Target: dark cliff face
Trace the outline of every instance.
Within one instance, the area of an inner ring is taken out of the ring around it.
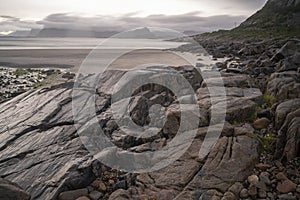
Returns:
[[[300,29],[300,0],[269,0],[263,8],[259,11],[253,15],[244,22],[238,28],[259,30],[260,29],[280,30],[295,31]]]

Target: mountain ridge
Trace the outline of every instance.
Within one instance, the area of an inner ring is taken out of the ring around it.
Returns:
[[[211,38],[218,39],[230,39],[235,40],[246,39],[250,39],[257,38],[255,39],[274,38],[285,38],[292,37],[300,35],[300,0],[268,0],[262,9],[258,11],[254,14],[248,18],[237,27],[231,30],[221,30],[209,33],[200,34],[193,36],[198,40]]]

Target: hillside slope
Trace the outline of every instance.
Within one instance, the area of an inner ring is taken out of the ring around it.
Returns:
[[[211,33],[207,33],[196,36],[197,39],[205,38],[209,37],[220,38],[240,39],[245,38],[284,38],[296,36],[300,35],[300,0],[269,0],[262,9],[257,12],[236,28],[228,31],[226,30],[222,30]]]

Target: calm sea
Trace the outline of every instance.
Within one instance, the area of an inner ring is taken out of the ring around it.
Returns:
[[[174,48],[179,46],[184,43],[175,42],[171,42],[162,40],[154,39],[125,39],[111,38],[107,39],[101,38],[0,38],[0,50],[19,49],[92,49],[96,47],[101,44],[98,48],[103,49],[123,49],[135,47],[141,47],[155,49],[163,49]]]

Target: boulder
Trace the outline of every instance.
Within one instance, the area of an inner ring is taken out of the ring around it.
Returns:
[[[273,73],[270,78],[267,85],[267,94],[276,98],[277,101],[281,101],[283,100],[296,98],[300,98],[300,74],[295,71],[288,71],[284,72],[278,73]]]
[[[294,100],[289,100],[278,105],[276,109],[275,116],[275,122],[277,130],[279,130],[280,137],[278,139],[276,144],[276,148],[275,157],[283,159],[285,161],[289,161],[296,157],[300,154],[299,148],[300,140],[300,131],[299,127],[300,117],[299,119],[300,113],[300,108],[299,110],[300,103],[300,99],[292,99]]]
[[[7,200],[30,200],[31,198],[30,194],[25,191],[18,185],[17,184],[10,181],[6,180],[2,178],[0,178],[0,199]]]

